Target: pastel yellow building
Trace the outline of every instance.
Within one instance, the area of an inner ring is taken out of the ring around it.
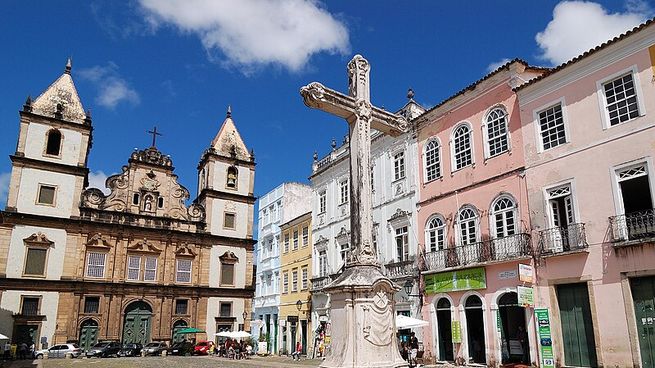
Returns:
[[[311,308],[310,281],[312,258],[311,211],[281,225],[281,245],[280,270],[281,274],[279,318],[280,330],[278,346],[280,346],[280,354],[291,354],[299,341],[302,345],[302,354],[308,354],[311,350]]]

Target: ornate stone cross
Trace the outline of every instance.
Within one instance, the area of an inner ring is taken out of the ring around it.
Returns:
[[[392,136],[397,136],[407,131],[408,125],[404,117],[371,105],[370,100],[370,65],[367,60],[360,55],[356,55],[348,64],[347,68],[349,80],[349,96],[345,95],[315,82],[301,88],[300,92],[306,106],[324,111],[345,119],[349,125],[350,169],[350,212],[351,250],[346,263],[346,267],[358,265],[378,265],[377,258],[372,242],[372,192],[370,184],[370,129],[372,128]]]
[[[162,136],[162,134],[158,132],[156,126],[155,126],[152,131],[148,131],[146,132],[153,135],[152,140],[152,147],[155,147],[156,145],[156,136]]]

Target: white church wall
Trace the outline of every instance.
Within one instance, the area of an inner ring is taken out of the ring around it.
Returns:
[[[211,219],[210,230],[212,234],[240,238],[246,238],[247,234],[249,218],[249,204],[245,203],[221,199],[212,199],[211,214]],[[224,227],[225,212],[236,214],[235,227],[234,229],[229,229]]]
[[[52,343],[56,327],[59,296],[58,292],[45,292],[17,290],[7,290],[2,293],[2,297],[0,301],[0,311],[4,312],[0,314],[0,333],[12,338],[14,320],[11,314],[20,314],[21,312],[21,296],[40,297],[41,299],[38,313],[45,316],[42,322],[39,337],[46,337],[50,346]],[[12,313],[3,313],[6,311]]]
[[[77,166],[80,156],[80,150],[82,139],[82,133],[73,130],[62,128],[59,129],[62,135],[62,141],[60,156],[56,157],[45,155],[47,132],[52,128],[51,126],[32,122],[28,126],[25,149],[25,156],[29,158],[39,159],[39,160]]]
[[[207,321],[205,329],[208,339],[215,341],[215,336],[217,323],[215,318],[220,316],[220,302],[227,302],[232,304],[232,312],[231,317],[235,317],[236,319],[233,324],[232,330],[235,331],[239,328],[239,324],[244,324],[242,315],[245,309],[245,299],[239,298],[231,298],[209,297],[207,303]]]
[[[211,249],[210,253],[209,276],[209,287],[221,287],[220,282],[220,256],[229,251],[233,252],[239,260],[235,265],[234,278],[235,288],[245,288],[246,280],[247,259],[246,261],[247,251],[243,248],[233,247],[221,245],[214,245]]]
[[[76,176],[30,168],[23,168],[20,182],[17,206],[18,212],[44,215],[58,217],[70,217],[73,206],[76,186]],[[56,187],[55,201],[54,205],[37,205],[37,201],[39,189],[39,184],[43,184],[52,185]]]
[[[22,240],[34,234],[41,232],[50,240],[54,242],[54,246],[49,247],[46,260],[45,277],[39,277],[39,279],[56,280],[60,279],[63,271],[67,234],[65,230],[59,229],[29,226],[17,225],[13,228],[9,247],[6,274],[8,278],[23,278],[23,269],[25,265],[25,259],[27,252],[27,248]]]
[[[252,172],[248,167],[236,166],[238,171],[237,184],[237,189],[229,189],[226,187],[227,179],[227,170],[230,165],[221,161],[216,161],[213,168],[213,177],[210,181],[213,189],[230,193],[234,193],[244,195],[250,195],[250,185]]]

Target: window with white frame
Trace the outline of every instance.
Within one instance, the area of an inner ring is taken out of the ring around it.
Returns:
[[[497,199],[492,206],[492,214],[494,234],[495,238],[500,238],[516,234],[516,206],[513,200],[508,197],[504,196]]]
[[[328,274],[328,266],[327,251],[323,250],[319,252],[319,258],[318,256],[319,262],[319,275],[320,277],[327,276]]]
[[[289,292],[289,276],[288,272],[284,272],[283,275],[283,293],[285,293],[285,294]]]
[[[284,251],[285,253],[289,252],[290,246],[290,237],[289,233],[285,233],[284,236]]]
[[[176,282],[183,283],[190,283],[191,281],[192,263],[192,259],[176,259]]]
[[[427,249],[432,252],[445,249],[446,229],[445,224],[441,216],[437,215],[428,221],[426,228],[426,239]]]
[[[640,223],[639,227],[652,229],[652,222],[653,216],[648,214],[653,210],[653,202],[651,186],[649,178],[648,168],[646,162],[619,169],[616,173],[623,212],[629,218],[635,218],[639,220],[632,220]],[[643,225],[649,223],[651,225]]]
[[[543,150],[545,150],[556,147],[567,142],[566,133],[564,122],[562,107],[561,102],[555,105],[539,112],[538,114],[540,134]]]
[[[374,193],[375,190],[374,183],[374,167],[375,166],[371,165],[370,172],[370,185],[371,189]]]
[[[87,277],[93,277],[100,278],[104,277],[105,264],[106,258],[107,253],[97,252],[89,252],[87,255],[87,271],[86,273]]]
[[[277,221],[278,219],[278,208],[276,205],[272,205],[270,208],[271,213],[271,217],[272,221]]]
[[[157,263],[157,258],[155,257],[145,257],[144,264],[144,281],[155,281],[156,279]]]
[[[553,227],[566,228],[575,222],[575,215],[572,195],[571,184],[567,184],[556,187],[547,190],[548,203],[550,208],[550,217]]]
[[[292,272],[292,284],[291,291],[293,292],[297,292],[298,290],[298,273],[297,269],[294,269]]]
[[[459,237],[460,245],[467,245],[472,244],[477,242],[478,228],[477,230],[478,222],[478,216],[477,211],[470,207],[463,207],[459,212],[458,217]]]
[[[457,170],[473,164],[472,153],[472,141],[470,128],[466,125],[460,125],[455,131],[453,137],[453,150],[454,166],[456,171]]]
[[[297,250],[299,245],[299,235],[298,230],[294,230],[293,233],[293,250]]]
[[[435,139],[430,141],[426,144],[425,151],[425,169],[426,181],[431,181],[441,177],[441,170],[440,149],[439,142]]]
[[[309,230],[308,226],[304,226],[302,229],[302,246],[304,247],[309,245]]]
[[[346,180],[344,180],[339,183],[340,191],[340,204],[343,204],[348,203],[349,199],[349,182],[346,178]]]
[[[396,254],[396,260],[399,262],[405,261],[409,259],[409,255],[408,232],[408,226],[403,226],[396,229],[395,230]]]
[[[127,279],[130,280],[139,280],[140,273],[141,257],[139,256],[128,256],[128,270]]]
[[[348,243],[346,242],[340,244],[340,252],[341,260],[345,262],[347,254],[350,248]]]
[[[303,267],[301,271],[301,289],[304,290],[308,289],[308,269],[307,267]]]
[[[404,151],[402,151],[397,153],[393,155],[394,165],[394,180],[399,180],[404,178],[405,176],[405,162]]]
[[[509,148],[507,114],[503,108],[495,108],[486,116],[486,128],[487,142],[488,156],[493,157],[509,150]]]
[[[268,208],[265,208],[263,211],[263,222],[265,225],[269,223],[270,221],[269,213]]]
[[[326,191],[324,190],[319,193],[319,214],[322,214],[326,212]]]
[[[632,72],[626,74],[603,84],[603,89],[605,97],[606,107],[608,113],[610,126],[613,126],[630,120],[639,116],[639,109],[637,95]]]

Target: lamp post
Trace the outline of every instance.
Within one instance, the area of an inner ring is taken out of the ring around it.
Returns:
[[[242,314],[243,320],[243,329],[245,332],[246,328],[246,319],[248,316],[247,312],[245,310]]]
[[[410,278],[404,283],[403,287],[405,292],[408,297],[418,297],[419,299],[419,306],[422,307],[423,305],[423,295],[420,291],[420,289],[418,294],[411,294],[413,287],[413,282]]]

